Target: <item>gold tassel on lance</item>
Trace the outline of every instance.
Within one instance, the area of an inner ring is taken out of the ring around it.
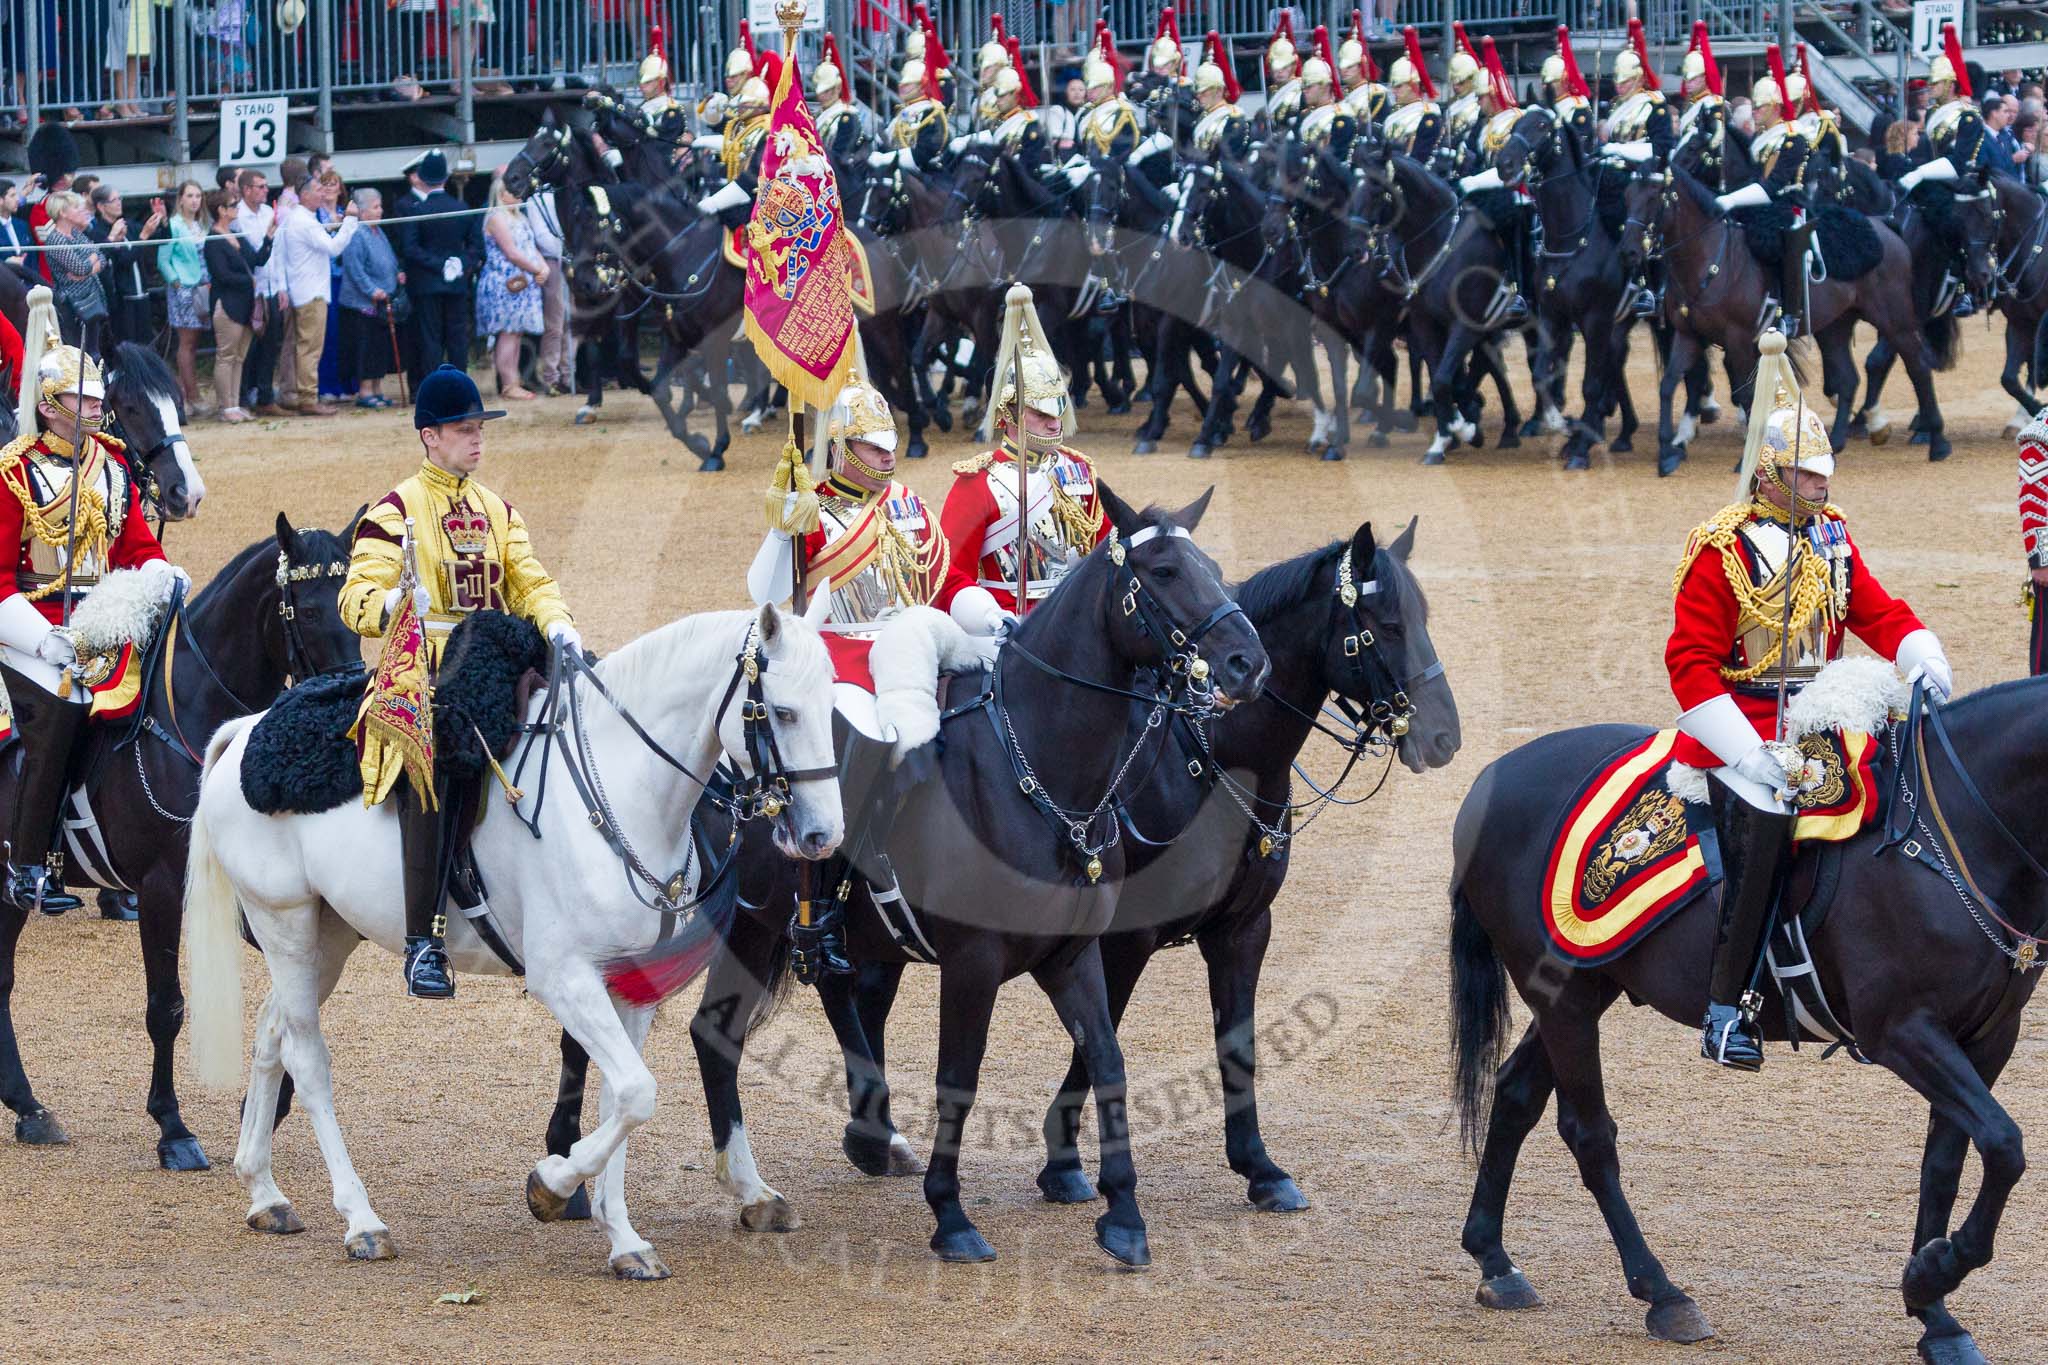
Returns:
[[[819,509],[815,481],[804,455],[792,437],[786,440],[765,500],[766,519],[770,529],[781,531],[793,537],[807,535],[819,526]]]

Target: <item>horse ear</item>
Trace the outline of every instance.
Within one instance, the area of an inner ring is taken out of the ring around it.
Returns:
[[[1413,517],[1390,548],[1392,554],[1399,560],[1405,563],[1411,556],[1420,515]]]
[[[545,106],[541,127],[551,129],[555,127],[557,122],[553,106]]]
[[[369,506],[367,502],[359,506],[359,507],[349,520],[347,530],[342,538],[345,543],[352,543],[356,530],[360,525],[367,513]]]
[[[1360,524],[1352,539],[1349,554],[1354,573],[1369,573],[1369,567],[1376,557],[1377,547],[1370,520]]]
[[[1113,528],[1126,540],[1141,528],[1139,515],[1112,490],[1109,485],[1098,477],[1096,487],[1099,502],[1106,512]]]
[[[288,554],[295,548],[297,533],[290,523],[286,514],[280,510],[277,516],[275,530],[277,542],[280,549]]]
[[[764,651],[771,651],[779,644],[783,629],[781,612],[772,604],[763,604],[759,610],[757,625],[760,640]]]
[[[801,619],[816,629],[822,629],[829,619],[831,583],[829,576],[810,589],[810,596]]]
[[[1213,496],[1214,488],[1213,483],[1193,502],[1172,514],[1171,520],[1183,530],[1193,532],[1200,523]]]

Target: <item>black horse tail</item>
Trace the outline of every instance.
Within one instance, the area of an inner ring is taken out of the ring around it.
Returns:
[[[1930,365],[1936,371],[1950,371],[1956,363],[1959,326],[1952,313],[1944,312],[1938,316],[1925,319],[1922,324],[1922,333]]]
[[[1491,1103],[1495,1077],[1505,1051],[1504,1042],[1511,1017],[1507,975],[1504,964],[1460,886],[1454,887],[1450,945],[1451,967],[1450,999],[1455,1099],[1459,1118],[1460,1142],[1477,1156]]]

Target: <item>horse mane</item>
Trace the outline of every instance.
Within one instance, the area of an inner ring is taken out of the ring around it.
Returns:
[[[1716,218],[1724,216],[1716,195],[1706,184],[1684,168],[1675,164],[1668,169],[1671,181],[1703,215],[1709,218]]]
[[[182,413],[182,395],[174,375],[166,362],[152,349],[131,341],[122,341],[116,346],[107,381],[107,396],[112,405],[122,408],[151,405],[159,398],[169,398]]]
[[[1310,597],[1320,576],[1349,546],[1348,540],[1338,540],[1261,569],[1231,589],[1231,594],[1255,627],[1263,627]]]

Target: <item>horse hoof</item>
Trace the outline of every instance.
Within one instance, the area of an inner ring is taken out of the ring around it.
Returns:
[[[526,1187],[526,1201],[533,1218],[544,1223],[560,1221],[566,1212],[569,1197],[555,1194],[541,1179],[536,1169],[530,1172]]]
[[[930,1242],[931,1250],[943,1261],[957,1263],[975,1263],[992,1261],[997,1258],[997,1253],[976,1228],[970,1227],[951,1233],[935,1233]]]
[[[943,405],[934,409],[931,414],[934,423],[943,434],[951,431],[953,426],[953,418],[949,408]]]
[[[593,1217],[590,1196],[586,1185],[579,1185],[565,1203],[559,1221],[588,1221]]]
[[[857,1171],[869,1177],[884,1177],[890,1174],[890,1145],[888,1140],[874,1135],[856,1133],[850,1124],[842,1137],[842,1152]]]
[[[1940,1300],[1959,1286],[1966,1274],[1949,1238],[1937,1238],[1924,1245],[1910,1258],[1902,1279],[1902,1292],[1908,1312],[1921,1311]]]
[[[1079,1167],[1047,1167],[1036,1177],[1036,1182],[1046,1202],[1057,1204],[1079,1204],[1091,1202],[1099,1196]]]
[[[1723,411],[1718,402],[1711,399],[1703,400],[1699,413],[1699,421],[1703,424],[1714,424],[1721,420]]]
[[[1323,462],[1340,462],[1345,459],[1347,453],[1341,445],[1332,444],[1324,448],[1320,457]]]
[[[1891,426],[1887,425],[1867,432],[1867,437],[1872,446],[1882,446],[1888,444],[1891,436]]]
[[[1914,445],[1926,445],[1930,443],[1930,436],[1925,430],[1916,430],[1910,437],[1908,443]]]
[[[596,409],[588,405],[582,405],[577,411],[573,419],[574,425],[585,425],[594,423],[599,415]]]
[[[1513,428],[1505,429],[1501,438],[1495,447],[1500,450],[1517,449],[1522,445],[1522,438]]]
[[[1156,453],[1158,446],[1155,440],[1140,438],[1134,441],[1131,453],[1135,455],[1145,455]]]
[[[724,459],[721,455],[713,454],[700,459],[700,473],[714,473],[721,472],[727,467]]]
[[[194,1172],[210,1170],[211,1165],[197,1139],[189,1135],[181,1138],[160,1140],[157,1149],[160,1166],[163,1170],[175,1172]]]
[[[1619,436],[1609,444],[1610,453],[1624,454],[1632,453],[1634,449],[1632,439],[1626,436]]]
[[[1584,471],[1590,469],[1590,461],[1588,455],[1583,452],[1576,452],[1566,458],[1563,468],[1569,471]]]
[[[1197,443],[1188,450],[1188,458],[1200,460],[1211,458],[1211,446],[1201,443]]]
[[[1398,412],[1393,417],[1394,430],[1405,432],[1413,432],[1419,429],[1417,415],[1412,412]]]
[[[1646,1327],[1652,1339],[1688,1344],[1712,1338],[1715,1334],[1706,1317],[1691,1298],[1682,1294],[1652,1304],[1646,1315]]]
[[[1143,1225],[1131,1226],[1110,1222],[1107,1214],[1096,1222],[1096,1238],[1098,1246],[1122,1266],[1134,1269],[1148,1267],[1151,1263],[1148,1239]]]
[[[1421,460],[1423,466],[1442,466],[1445,462],[1445,454],[1441,451],[1433,449],[1425,452]]]
[[[783,1196],[778,1193],[742,1207],[739,1217],[740,1226],[753,1232],[790,1232],[801,1226],[801,1219]]]
[[[638,1281],[656,1281],[669,1278],[672,1273],[652,1250],[630,1252],[613,1258],[609,1264],[614,1277],[621,1280]]]
[[[1916,1348],[1920,1357],[1927,1365],[1989,1365],[1968,1331],[1960,1331],[1942,1336],[1924,1335]]]
[[[922,441],[911,442],[906,451],[906,459],[923,459],[928,457],[928,445]]]
[[[23,1145],[36,1146],[58,1146],[69,1145],[70,1140],[64,1128],[47,1109],[39,1109],[33,1113],[20,1117],[15,1124],[16,1141]]]
[[[1507,1273],[1482,1281],[1475,1298],[1481,1306],[1500,1311],[1526,1311],[1543,1307],[1543,1301],[1520,1269],[1512,1269]]]
[[[293,1235],[305,1232],[305,1226],[289,1202],[269,1207],[249,1214],[245,1221],[252,1230],[273,1235]]]
[[[1132,410],[1132,405],[1127,399],[1109,404],[1105,409],[1105,415],[1120,416],[1129,414]]]
[[[1270,1213],[1289,1213],[1303,1211],[1309,1208],[1309,1202],[1291,1177],[1282,1176],[1277,1179],[1255,1182],[1249,1187],[1248,1198],[1260,1211]]]
[[[1952,449],[1951,444],[1944,436],[1930,442],[1928,456],[1929,462],[1941,462],[1948,458]]]
[[[1544,434],[1544,425],[1540,416],[1532,415],[1521,424],[1520,436],[1533,438]]]
[[[347,1239],[345,1245],[349,1259],[361,1261],[377,1261],[397,1259],[395,1244],[387,1230],[373,1230],[357,1234]]]
[[[1868,439],[1871,434],[1868,427],[1867,420],[1860,414],[1851,418],[1847,431],[1847,439],[1851,440],[1860,439]]]
[[[900,1133],[891,1138],[887,1176],[900,1177],[925,1174],[926,1166]]]

